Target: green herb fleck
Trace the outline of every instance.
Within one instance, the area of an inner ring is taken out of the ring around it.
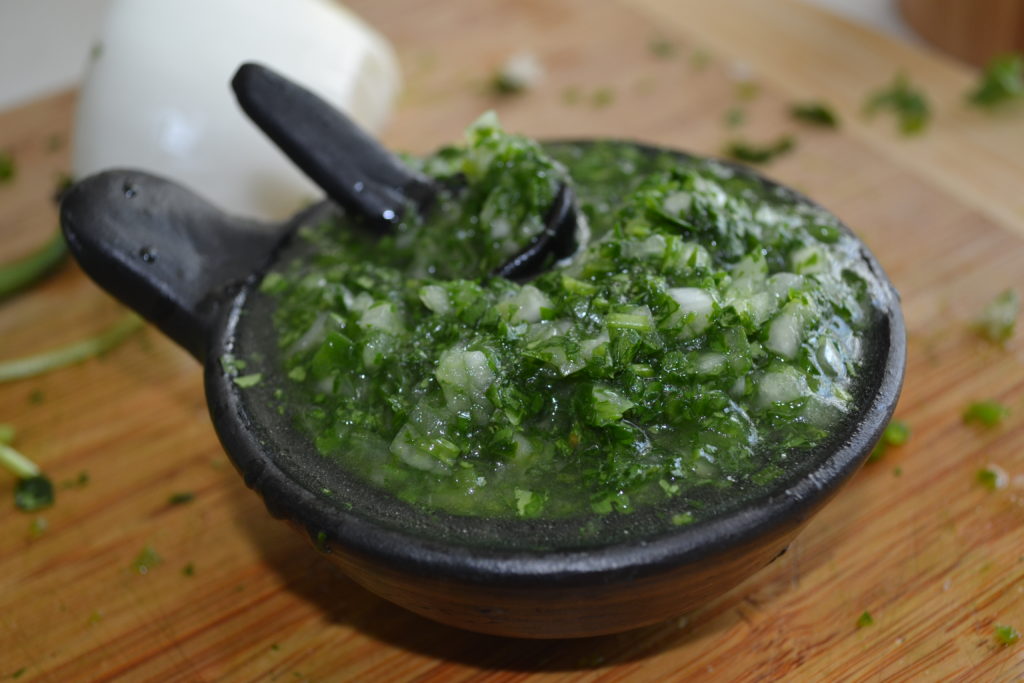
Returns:
[[[681,526],[689,524],[693,522],[694,520],[693,514],[688,512],[686,513],[681,513],[672,515],[671,519],[671,523],[676,526]]]
[[[192,492],[178,492],[170,495],[168,499],[168,504],[174,506],[186,504],[192,502],[195,498],[195,494]]]
[[[29,538],[33,540],[37,539],[43,536],[49,527],[47,519],[41,516],[36,516],[29,525]]]
[[[16,174],[16,167],[13,155],[8,151],[0,151],[0,184],[4,184],[13,180]]]
[[[90,474],[86,471],[81,471],[75,478],[66,480],[61,483],[61,488],[65,489],[80,488],[87,486],[90,482]]]
[[[0,445],[8,445],[12,444],[16,435],[16,431],[13,425],[4,423],[0,423]]]
[[[975,89],[969,93],[967,97],[970,104],[983,108],[993,108],[1024,97],[1024,55],[1018,54],[1009,54],[996,57],[989,62],[982,73],[980,81]]]
[[[230,376],[234,376],[247,367],[247,364],[245,360],[236,358],[232,353],[224,353],[220,359],[221,365],[224,372]]]
[[[529,52],[525,52],[510,57],[493,75],[490,80],[489,89],[492,93],[500,95],[509,95],[518,94],[536,87],[542,81],[544,69],[536,56]]]
[[[805,102],[792,105],[790,112],[793,118],[803,122],[818,126],[830,128],[837,128],[839,124],[838,118],[833,109],[829,106],[821,102]]]
[[[277,643],[273,643],[272,645],[271,643],[270,649],[275,652],[280,650],[281,646]]]
[[[594,108],[603,108],[608,106],[614,102],[615,94],[611,88],[606,87],[596,89],[591,97],[591,103]]]
[[[32,285],[56,268],[63,260],[67,252],[66,244],[61,233],[58,230],[54,237],[39,249],[18,260],[0,266],[0,300],[5,298]]]
[[[898,466],[893,469],[893,475],[894,477],[898,477],[902,476],[903,472],[902,468]]]
[[[965,424],[977,424],[989,428],[998,426],[1009,414],[1009,408],[1000,402],[993,400],[972,402],[966,409],[963,414],[963,420]]]
[[[249,388],[258,385],[262,380],[262,373],[255,373],[251,374],[235,377],[233,380],[235,384],[241,388]]]
[[[930,106],[924,93],[913,86],[904,74],[898,74],[889,86],[870,95],[865,104],[864,111],[870,117],[883,110],[890,111],[897,117],[901,133],[905,135],[912,135],[920,133],[926,128],[931,115]]]
[[[796,146],[793,136],[783,135],[773,142],[762,145],[753,144],[742,140],[733,141],[727,144],[724,150],[725,155],[737,160],[749,163],[766,163],[791,151]]]
[[[183,576],[189,577],[193,577],[195,574],[195,568],[194,563],[189,562],[183,567],[182,572]]]
[[[712,55],[708,50],[701,48],[697,48],[690,54],[690,64],[695,70],[702,71],[712,62]]]
[[[663,59],[669,59],[675,56],[677,50],[676,46],[673,42],[666,38],[661,37],[651,40],[648,45],[650,52],[656,57]]]
[[[886,427],[879,441],[876,445],[869,457],[869,461],[872,462],[879,460],[883,457],[890,446],[898,447],[903,445],[909,440],[911,433],[909,426],[904,422],[900,420],[892,420]]]
[[[27,667],[22,667],[10,674],[10,679],[18,679],[27,671]]]
[[[746,114],[742,108],[738,107],[731,107],[726,113],[724,117],[724,122],[727,127],[732,128],[736,128],[740,126],[745,122]]]
[[[45,400],[45,396],[43,392],[39,389],[35,389],[30,392],[28,396],[28,402],[33,405],[37,405],[42,404]]]
[[[95,624],[100,623],[103,619],[103,614],[99,610],[95,610],[89,615],[88,622],[90,624]]]
[[[995,465],[990,465],[976,472],[976,480],[983,486],[991,491],[1001,489],[1006,487],[1008,481],[1008,477],[1006,473],[1002,468]]]
[[[142,319],[132,312],[98,335],[57,349],[36,355],[0,363],[0,382],[13,381],[38,375],[84,361],[90,358],[101,355],[113,349],[130,336],[143,327]]]
[[[1020,308],[1020,298],[1016,290],[1008,289],[998,295],[986,305],[976,323],[976,328],[980,335],[991,342],[999,344],[1003,344],[1012,337]]]
[[[46,147],[48,152],[55,152],[60,150],[64,147],[66,140],[65,136],[61,133],[53,133],[48,137]]]
[[[55,497],[52,483],[45,475],[38,475],[18,480],[15,490],[15,506],[22,511],[34,511],[47,508],[53,505]]]
[[[1018,642],[1021,638],[1020,632],[1012,626],[1008,625],[995,625],[995,636],[998,642],[1003,646],[1009,646]]]
[[[131,565],[140,575],[144,575],[149,574],[150,570],[163,563],[163,559],[155,550],[152,546],[146,545],[140,552]]]
[[[857,620],[856,624],[857,628],[863,628],[875,624],[874,619],[868,611],[864,611]]]
[[[318,551],[322,553],[330,553],[326,532],[322,531],[318,531],[315,538],[315,546]]]
[[[747,101],[755,99],[760,94],[760,86],[756,81],[747,79],[737,82],[735,90],[736,96],[739,99],[743,101]]]

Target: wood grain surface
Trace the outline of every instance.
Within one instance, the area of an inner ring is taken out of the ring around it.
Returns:
[[[912,441],[866,467],[806,529],[783,558],[720,599],[684,618],[616,636],[565,642],[517,641],[462,632],[414,616],[356,587],[284,525],[272,520],[226,462],[205,412],[199,366],[150,329],[102,358],[31,380],[0,385],[0,421],[18,426],[17,447],[38,461],[59,486],[57,505],[41,513],[49,527],[38,539],[29,530],[37,515],[16,512],[10,504],[13,481],[0,478],[0,679],[30,680],[652,680],[1017,680],[1024,677],[1024,642],[1004,648],[994,639],[995,624],[1024,625],[1024,332],[1000,349],[978,338],[970,328],[977,310],[1005,287],[1024,289],[1024,113],[984,119],[960,104],[969,71],[789,2],[669,0],[491,0],[471,2],[361,0],[350,3],[399,47],[407,92],[386,136],[388,144],[419,153],[454,139],[480,111],[495,107],[508,128],[538,136],[615,136],[715,154],[735,134],[760,142],[786,132],[797,134],[798,149],[766,170],[833,209],[868,242],[903,294],[911,358],[898,416],[913,428]],[[11,149],[19,165],[15,181],[0,185],[0,263],[19,256],[46,241],[57,223],[50,197],[58,173],[68,167],[67,146],[52,144],[55,133],[66,140],[75,96],[70,92],[0,115],[0,149]],[[47,282],[0,305],[0,359],[13,357],[72,341],[115,321],[121,310],[69,263]],[[899,139],[890,120],[863,121],[858,114],[866,91],[888,79],[900,67],[934,95],[934,126],[918,140]],[[485,82],[505,56],[532,49],[548,67],[545,83],[525,95],[501,98],[486,93]],[[789,120],[785,110],[792,100],[818,96],[833,102],[844,118],[840,132],[810,130]],[[1007,402],[1013,412],[1003,425],[988,431],[964,425],[960,416],[969,401],[990,398]],[[737,59],[751,64],[761,88],[755,99],[739,101],[733,76]],[[1009,474],[1009,486],[993,492],[976,483],[976,472],[995,463]],[[147,546],[163,559],[142,575],[133,564]],[[730,131],[723,118],[734,105],[745,109],[747,123]],[[655,38],[670,41],[674,54],[659,59],[648,47]],[[170,505],[172,493],[194,492],[192,503]],[[710,51],[711,62],[702,67],[691,59],[695,50]],[[863,611],[873,614],[874,625],[857,628]]]

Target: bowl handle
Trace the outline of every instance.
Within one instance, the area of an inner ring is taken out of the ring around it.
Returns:
[[[112,170],[85,178],[66,191],[61,203],[60,221],[71,252],[84,270],[100,286],[155,325],[202,362],[222,303],[228,299],[244,281],[262,271],[269,263],[275,248],[295,225],[295,221],[267,223],[227,215],[201,197],[175,183],[137,170]]]

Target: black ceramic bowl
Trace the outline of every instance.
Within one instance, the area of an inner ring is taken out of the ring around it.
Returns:
[[[302,531],[352,578],[376,594],[434,620],[477,631],[512,636],[541,638],[587,636],[625,630],[679,615],[727,591],[780,555],[805,523],[862,464],[883,431],[899,396],[905,364],[905,333],[898,298],[874,257],[863,247],[862,256],[874,278],[877,317],[865,340],[866,355],[854,410],[800,466],[762,492],[722,507],[710,519],[669,531],[649,525],[644,513],[609,516],[607,535],[580,541],[578,521],[494,520],[460,517],[416,508],[353,477],[327,495],[317,485],[319,464],[311,443],[278,414],[264,390],[240,389],[222,367],[221,356],[262,357],[272,369],[276,348],[266,308],[256,286],[265,270],[284,254],[293,258],[298,240],[290,239],[300,226],[314,222],[337,210],[330,202],[318,204],[280,225],[231,218],[185,189],[140,171],[110,171],[82,180],[65,194],[60,219],[71,250],[86,272],[104,288],[143,315],[203,363],[210,416],[225,449],[249,487],[262,496],[270,513]],[[778,191],[798,196],[740,167],[734,168]],[[637,145],[648,154],[666,150]]]

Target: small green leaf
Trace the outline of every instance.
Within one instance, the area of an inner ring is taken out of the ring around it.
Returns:
[[[179,492],[171,494],[168,499],[168,504],[174,506],[186,504],[192,502],[195,498],[195,494],[192,492]]]
[[[976,480],[983,486],[991,491],[999,489],[1005,488],[1008,482],[1008,477],[1005,471],[1001,468],[995,465],[990,465],[976,472]]]
[[[874,619],[868,611],[864,611],[857,620],[856,624],[857,628],[863,628],[875,624]]]
[[[839,124],[838,118],[831,107],[821,102],[805,102],[792,105],[790,113],[793,118],[805,123],[828,128],[837,128]]]
[[[987,64],[975,89],[969,93],[967,97],[970,104],[983,108],[991,109],[1019,99],[1024,98],[1024,55],[1018,54],[1009,54],[995,57]]]
[[[1020,632],[1012,626],[1008,625],[995,625],[995,636],[998,642],[1004,646],[1009,646],[1018,642],[1021,638]]]
[[[45,475],[37,475],[29,478],[20,479],[16,485],[15,492],[15,506],[22,511],[34,511],[47,508],[53,505],[55,497],[53,484]]]
[[[241,388],[249,388],[258,385],[262,380],[262,373],[255,373],[251,374],[235,377],[233,380],[235,384]]]
[[[963,420],[965,424],[975,424],[990,428],[998,426],[1009,414],[1009,408],[998,401],[992,400],[985,400],[971,403],[965,410],[963,414]]]
[[[795,146],[795,139],[789,135],[784,135],[772,142],[760,145],[741,140],[735,140],[728,143],[724,149],[724,154],[729,157],[743,162],[760,164],[769,162],[791,151]]]
[[[864,111],[869,116],[873,116],[880,111],[892,112],[897,118],[900,132],[905,135],[913,135],[923,132],[931,117],[930,105],[924,93],[911,84],[904,74],[898,74],[890,85],[870,95],[865,104]]]

